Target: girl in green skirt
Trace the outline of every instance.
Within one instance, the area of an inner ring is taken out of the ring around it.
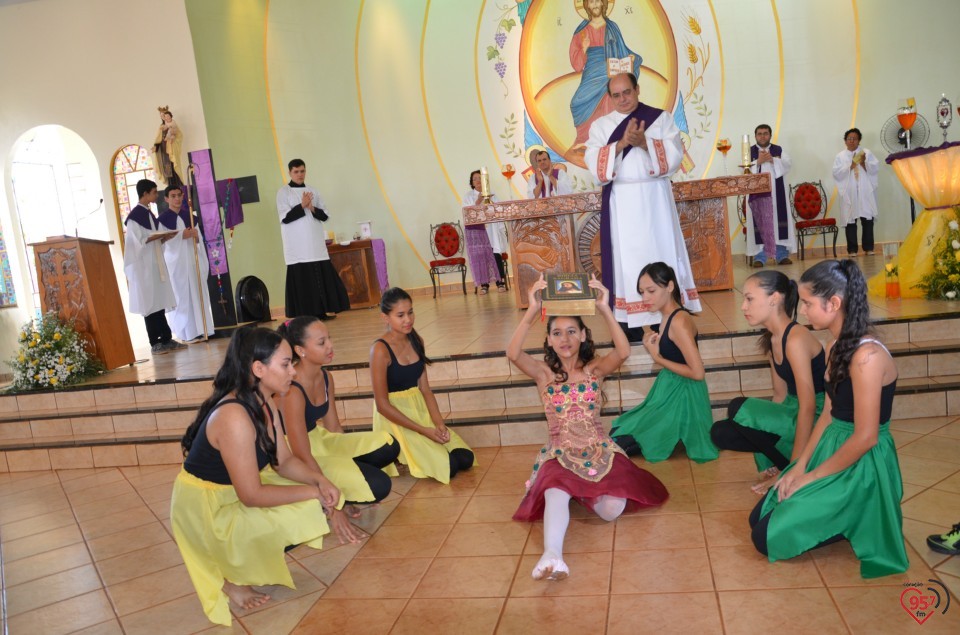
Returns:
[[[826,260],[805,271],[799,286],[801,312],[815,329],[827,329],[835,339],[829,347],[825,406],[803,450],[750,515],[753,543],[771,561],[792,558],[818,546],[847,538],[861,563],[861,577],[870,578],[904,572],[908,568],[901,513],[902,482],[894,441],[888,429],[897,377],[896,364],[885,347],[870,334],[866,284],[862,272],[852,260]]]
[[[330,526],[342,542],[358,542],[362,535],[349,521],[347,516],[355,518],[361,516],[357,504],[375,503],[385,498],[391,491],[391,476],[398,475],[394,464],[399,452],[399,445],[388,433],[371,431],[344,433],[335,405],[336,392],[334,378],[322,367],[333,360],[333,344],[326,324],[315,316],[302,316],[284,322],[278,329],[292,347],[296,363],[297,376],[288,392],[275,400],[283,415],[284,430],[292,451],[304,463],[325,475],[339,488],[347,503],[343,508],[330,510]]]
[[[749,324],[765,328],[757,345],[769,359],[773,389],[773,400],[740,397],[732,400],[728,408],[728,418],[713,425],[710,436],[717,447],[736,451],[753,452],[758,470],[762,472],[762,480],[753,486],[753,491],[761,495],[767,492],[791,459],[796,459],[804,447],[823,406],[825,355],[822,345],[806,328],[795,322],[798,299],[797,284],[780,271],[764,270],[749,276],[744,284],[742,311]]]
[[[678,442],[682,442],[689,457],[700,464],[718,458],[718,451],[711,441],[709,432],[713,421],[703,362],[697,346],[698,333],[691,315],[684,309],[676,276],[672,268],[661,262],[655,262],[643,267],[637,285],[647,311],[658,312],[667,317],[662,322],[659,333],[649,332],[643,337],[643,344],[655,363],[663,367],[643,402],[613,422],[611,436],[629,456],[641,454],[650,462],[658,462],[669,458]]]

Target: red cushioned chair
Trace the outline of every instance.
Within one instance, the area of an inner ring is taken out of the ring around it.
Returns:
[[[505,289],[509,290],[509,281],[508,283],[509,275],[509,264],[508,260],[509,256],[508,252],[503,252],[500,254],[504,265],[504,271],[503,284]]]
[[[821,182],[806,182],[791,186],[790,190],[791,194],[790,198],[799,246],[800,259],[804,260],[804,242],[806,237],[829,234],[833,235],[833,257],[837,257],[836,245],[839,231],[835,218],[826,218],[827,198]]]
[[[431,226],[431,249],[435,259],[430,262],[430,275],[433,288],[433,297],[436,298],[440,287],[439,276],[445,273],[460,273],[463,292],[466,296],[465,278],[466,274],[466,261],[463,255],[465,241],[460,222],[446,222]]]

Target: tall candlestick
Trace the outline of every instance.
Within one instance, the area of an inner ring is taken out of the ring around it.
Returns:
[[[751,163],[750,146],[749,135],[745,134],[744,133],[742,143],[742,166],[747,166]]]
[[[489,175],[486,167],[482,167],[480,175],[481,181],[481,187],[480,191],[482,196],[486,199],[489,199],[491,193],[490,190],[490,186]]]

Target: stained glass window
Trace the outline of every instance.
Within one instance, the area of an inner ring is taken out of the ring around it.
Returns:
[[[0,307],[12,306],[16,306],[16,297],[10,265],[9,259],[3,236],[2,227],[0,227]]]
[[[120,237],[122,242],[124,223],[131,209],[131,201],[138,201],[136,190],[136,183],[142,179],[158,180],[147,148],[134,144],[120,148],[114,156],[113,165],[114,194],[118,216]]]

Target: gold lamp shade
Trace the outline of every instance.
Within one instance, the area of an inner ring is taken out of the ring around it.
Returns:
[[[893,154],[887,157],[887,161],[891,166],[907,192],[926,209],[938,209],[960,205],[960,142],[944,144],[934,148],[923,148]]]

